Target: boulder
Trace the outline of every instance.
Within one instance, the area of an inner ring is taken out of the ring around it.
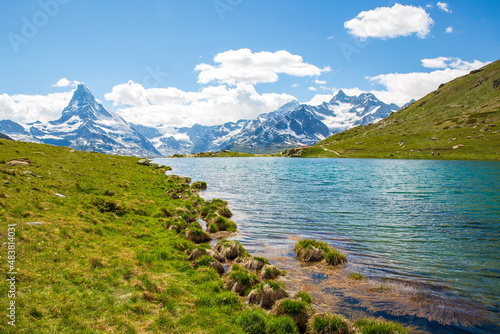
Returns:
[[[6,165],[11,166],[26,166],[31,164],[31,161],[28,159],[22,158],[20,159],[13,159],[7,162]]]
[[[137,164],[140,165],[149,166],[151,165],[151,161],[147,159],[141,159],[137,161]]]
[[[249,304],[255,304],[263,308],[267,309],[271,309],[278,300],[288,297],[288,294],[283,287],[279,286],[274,288],[267,283],[265,283],[261,288],[255,289],[251,291],[247,298]]]

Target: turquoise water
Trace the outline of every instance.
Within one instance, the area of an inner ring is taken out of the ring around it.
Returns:
[[[262,253],[262,246],[269,252],[293,248],[292,236],[311,237],[325,241],[347,253],[349,260],[349,270],[360,272],[369,279],[410,281],[425,286],[432,294],[441,294],[446,298],[461,298],[486,308],[491,319],[497,323],[500,295],[500,162],[399,160],[244,158],[202,158],[198,159],[157,159],[159,163],[171,166],[174,174],[191,177],[193,181],[205,180],[210,188],[201,194],[205,199],[220,198],[228,201],[241,234],[237,237],[249,250]]]

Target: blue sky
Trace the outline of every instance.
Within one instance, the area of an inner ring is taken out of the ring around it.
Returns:
[[[400,105],[431,91],[442,81],[446,81],[499,58],[500,6],[499,1],[361,1],[210,0],[157,1],[29,0],[23,1],[1,1],[0,6],[0,119],[8,118],[18,121],[50,120],[58,117],[71,96],[75,81],[84,82],[99,100],[108,108],[119,113],[128,121],[152,125],[157,124],[190,125],[194,123],[211,124],[251,117],[269,111],[294,98],[302,102],[319,103],[331,97],[338,89],[345,89],[351,94],[370,91],[386,102],[394,102]]]

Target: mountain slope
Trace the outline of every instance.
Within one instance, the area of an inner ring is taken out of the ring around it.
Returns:
[[[59,146],[68,146],[79,150],[94,151],[111,154],[143,156],[157,156],[161,155],[149,141],[131,127],[131,125],[118,115],[105,109],[102,105],[98,103],[85,85],[80,84],[75,91],[71,100],[66,108],[62,111],[62,115],[58,120],[47,122],[37,122],[28,124],[24,126],[8,120],[1,121],[0,129],[10,135],[19,140],[43,143]]]
[[[365,126],[359,126],[332,136],[307,149],[302,150],[301,157],[327,157],[400,158],[434,158],[451,159],[500,159],[500,61],[497,61],[467,75],[440,86],[437,90],[377,123]]]
[[[6,135],[2,133],[0,133],[0,139],[2,139],[13,140],[13,139]]]

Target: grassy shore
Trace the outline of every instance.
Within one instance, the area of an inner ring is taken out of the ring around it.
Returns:
[[[276,314],[248,306],[244,298],[226,288],[230,277],[220,277],[211,257],[204,255],[193,264],[187,257],[196,249],[212,249],[208,244],[196,244],[188,240],[189,235],[200,229],[196,219],[212,220],[217,224],[216,214],[231,216],[222,200],[205,201],[197,193],[202,185],[190,183],[188,178],[164,175],[168,168],[151,165],[139,165],[137,158],[76,151],[69,148],[4,140],[0,138],[0,179],[1,269],[5,278],[15,277],[14,284],[0,284],[0,298],[3,316],[0,322],[1,333],[252,333],[255,321],[264,327],[259,333],[282,333],[279,323],[290,325],[293,315]],[[15,327],[9,324],[7,306],[15,301]],[[15,258],[11,260],[13,268],[9,268],[9,242],[15,245]],[[218,224],[218,228],[232,229],[232,224]],[[249,258],[254,262],[265,264],[267,259]]]

